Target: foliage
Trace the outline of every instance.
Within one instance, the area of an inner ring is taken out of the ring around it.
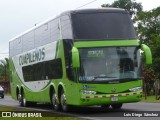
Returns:
[[[141,102],[154,103],[160,103],[160,100],[156,100],[155,97],[156,96],[148,96],[146,100],[145,97],[143,97]]]
[[[160,7],[158,7],[154,9],[149,11],[143,11],[139,13],[137,17],[138,27],[138,31],[140,40],[146,44],[151,45],[149,44],[154,44],[156,43],[152,41],[155,41],[159,38],[157,37],[160,37]]]
[[[8,80],[9,76],[9,62],[8,58],[3,59],[5,60],[0,60],[0,80]]]
[[[154,70],[155,74],[157,77],[158,78],[160,78],[160,69],[159,71],[160,65],[160,52],[159,54],[160,48],[160,7],[156,7],[158,8],[149,11],[145,11],[144,13],[144,11],[139,14],[137,18],[138,18],[138,27],[137,32],[139,33],[139,37],[142,43],[147,44],[150,48],[152,52],[153,62],[154,63],[150,66],[147,66],[147,68],[152,69]]]
[[[154,86],[155,88],[155,83],[154,85],[156,78],[156,76],[154,71],[152,70],[154,69],[149,68],[148,69],[144,69],[143,73],[144,87],[144,91],[146,95],[153,95],[153,94],[155,91]]]
[[[143,8],[141,4],[142,3],[138,3],[134,0],[118,0],[113,3],[111,4],[103,4],[102,7],[107,7],[122,8],[128,11],[129,11],[129,12],[132,17],[134,23],[135,21],[137,18],[136,19],[137,14],[141,12]]]
[[[114,1],[114,3],[110,4],[105,4],[101,6],[104,7],[116,7],[125,9],[131,13],[133,21],[137,27],[136,26],[136,31],[141,42],[149,46],[151,50],[152,53],[153,63],[152,65],[146,65],[144,66],[143,75],[145,84],[151,86],[146,88],[148,92],[153,86],[154,88],[153,84],[155,81],[155,79],[160,79],[160,40],[160,7],[155,8],[149,11],[143,11],[143,7],[142,7],[141,3],[138,3],[134,0],[116,0],[118,1]]]

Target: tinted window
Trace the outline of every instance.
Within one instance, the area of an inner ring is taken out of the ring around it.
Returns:
[[[129,80],[137,80],[141,79],[141,62],[140,51],[138,47],[108,47],[106,48],[87,48],[79,49],[81,63],[79,80],[81,81],[96,82],[105,82],[117,80],[117,81],[122,82]]]
[[[34,31],[33,30],[27,33],[22,36],[23,43],[23,47],[21,48],[23,48],[23,52],[25,52],[34,48]]]
[[[50,28],[51,36],[51,40],[52,42],[55,41],[59,40],[60,35],[59,28],[59,24],[58,26],[59,22],[59,19],[57,18],[53,20],[50,22]]]
[[[58,79],[62,78],[62,64],[61,59],[54,59],[54,60],[42,62],[35,64],[27,66],[22,67],[23,73],[24,81],[28,82],[29,81],[46,80],[51,79]]]
[[[133,24],[130,18],[130,15],[126,13],[90,13],[84,14],[81,13],[77,14],[73,14],[72,17],[73,24],[74,38],[77,39],[115,39],[135,39],[136,37],[134,29]]]
[[[47,44],[53,41],[51,41],[50,32],[50,24],[47,23],[43,25],[36,29],[35,30],[34,37],[34,41],[31,42],[35,42],[35,47],[33,48],[38,47],[42,45]]]
[[[72,72],[72,56],[71,51],[73,46],[73,42],[70,40],[67,39],[63,40],[64,53],[65,59],[66,70],[67,76],[70,80],[73,80],[72,77],[73,79],[72,75],[73,77]]]
[[[64,39],[72,39],[72,32],[70,19],[68,15],[65,15],[61,16],[61,17],[60,21],[61,19],[61,23],[62,37]]]
[[[15,39],[10,42],[9,53],[10,51],[10,56],[14,56],[21,53],[31,50],[40,46],[42,46],[55,41],[58,41],[60,36],[59,25],[58,26],[59,20],[57,17],[56,19],[54,19],[44,24],[43,24],[37,28],[26,33],[19,37]]]

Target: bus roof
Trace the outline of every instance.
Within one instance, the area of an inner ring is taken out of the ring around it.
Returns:
[[[72,10],[66,11],[60,14],[61,17],[61,15],[70,14],[68,15],[72,14],[87,13],[97,13],[103,12],[107,13],[105,12],[112,13],[116,13],[114,12],[119,13],[126,13],[128,12],[123,9],[119,8],[99,8],[97,9],[82,9]],[[11,39],[8,41],[10,42],[22,36],[23,35],[24,35],[29,32],[41,26],[42,25],[43,25],[52,20],[58,17],[60,16],[57,16],[57,17],[53,17],[49,19],[48,19],[45,21],[37,25],[36,25],[29,29],[25,31]]]
[[[119,8],[99,8],[95,9],[85,9],[73,10],[67,11],[62,13],[61,15],[68,14],[74,14],[87,13],[102,13],[103,12],[108,13],[106,12],[111,13],[127,13],[127,11],[123,9]]]

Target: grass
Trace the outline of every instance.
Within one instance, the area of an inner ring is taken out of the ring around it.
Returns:
[[[53,114],[51,115],[56,117],[40,117],[36,118],[32,117],[29,118],[25,117],[26,118],[22,117],[23,118],[19,117],[15,117],[9,118],[5,117],[1,117],[2,112],[8,111],[11,112],[16,112],[14,111],[18,112],[19,110],[19,113],[23,113],[24,112],[25,114],[25,111],[29,112],[29,110],[17,108],[5,106],[0,106],[0,120],[12,120],[10,119],[15,120],[36,120],[34,119],[43,120],[79,120],[79,118],[73,117],[67,117],[63,115],[59,115],[54,113],[51,113],[47,112],[47,115],[49,115]],[[31,113],[35,112],[36,114],[36,111],[31,111]]]
[[[144,98],[146,97],[143,97],[141,102],[147,102],[156,103],[160,103],[160,100],[156,100],[156,97],[154,96],[147,96],[147,99]]]

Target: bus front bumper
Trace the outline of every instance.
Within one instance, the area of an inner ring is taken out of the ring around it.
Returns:
[[[82,94],[80,101],[80,105],[85,105],[83,106],[88,105],[86,106],[91,105],[105,105],[110,104],[125,103],[137,102],[141,101],[143,94],[143,92],[141,91],[137,92],[131,92],[127,93],[115,94],[105,94],[101,95],[93,94],[92,95],[86,94]]]

